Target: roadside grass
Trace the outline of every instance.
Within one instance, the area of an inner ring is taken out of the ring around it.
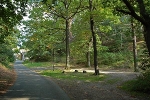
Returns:
[[[139,91],[135,90],[135,85],[138,84],[137,81],[137,79],[133,79],[135,80],[130,80],[125,82],[120,86],[118,87],[121,89],[129,93],[133,96],[142,96],[140,97],[148,96],[149,98],[149,94],[147,93],[142,92],[144,91]]]
[[[54,70],[56,71],[48,70],[44,70],[46,71],[41,71],[40,74],[45,76],[49,76],[57,79],[68,80],[80,80],[86,82],[94,82],[103,81],[106,77],[106,75],[104,74],[96,75],[98,76],[93,75],[93,73],[88,73],[74,72],[70,72],[62,73],[62,71],[60,70]]]
[[[52,63],[50,62],[23,62],[24,65],[29,68],[42,67],[48,67],[52,66]]]
[[[60,79],[65,80],[63,79],[68,80],[80,80],[86,82],[95,82],[102,81],[107,78],[107,75],[103,74],[97,75],[96,76],[92,74],[94,73],[89,73],[73,72],[67,72],[63,73],[62,74],[63,70],[59,70],[55,69],[54,71],[52,70],[46,70],[38,72],[39,73],[44,76],[49,76],[53,78]],[[31,68],[44,67],[48,67],[52,66],[52,63],[50,62],[25,62],[23,63],[26,67]],[[59,66],[64,66],[61,64],[59,64]]]

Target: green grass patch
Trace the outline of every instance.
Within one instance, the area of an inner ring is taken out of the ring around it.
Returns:
[[[75,80],[81,80],[85,82],[94,82],[103,81],[106,77],[107,76],[103,74],[95,76],[95,75],[92,74],[94,73],[83,73],[77,72],[79,73],[72,72],[68,72],[64,73],[63,74],[61,70],[54,70],[56,71],[49,70],[45,70],[47,71],[43,71],[39,74],[45,75],[43,76],[48,76],[59,79]]]
[[[127,92],[128,92],[133,96],[137,96],[142,97],[149,96],[149,94],[144,92],[145,91],[140,91],[136,88],[141,88],[142,85],[140,86],[137,79],[133,79],[135,80],[130,80],[125,82],[120,86],[118,87],[121,89]],[[137,87],[138,86],[140,87]],[[143,88],[144,88],[144,87],[143,86]]]
[[[133,92],[133,88],[135,83],[136,85],[136,80],[129,80],[131,81],[127,81],[123,83],[120,87],[122,89],[129,92]]]
[[[41,67],[48,67],[52,66],[52,63],[50,62],[25,62],[23,63],[26,67],[30,68]]]

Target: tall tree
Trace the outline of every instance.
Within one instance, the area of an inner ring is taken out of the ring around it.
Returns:
[[[134,71],[137,72],[137,47],[136,38],[134,25],[134,21],[132,15],[131,17],[131,28],[133,41],[133,51],[134,65]]]
[[[93,5],[93,1],[91,0],[89,0],[89,4],[90,18],[90,27],[92,35],[93,41],[94,57],[94,65],[95,71],[95,75],[98,75],[99,74],[98,65],[97,52],[97,45],[96,34],[94,30],[94,23],[93,14],[92,13],[94,9]]]
[[[70,42],[72,39],[72,33],[71,31],[72,21],[75,15],[80,12],[84,10],[82,9],[84,9],[82,4],[83,0],[73,0],[75,1],[67,0],[44,0],[44,1],[49,9],[48,13],[51,15],[53,15],[60,18],[64,19],[65,23],[65,29],[66,33],[65,31],[66,39],[66,69],[70,68],[69,61],[70,63],[69,59],[70,61]]]

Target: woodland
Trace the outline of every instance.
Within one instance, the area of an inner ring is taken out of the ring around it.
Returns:
[[[23,49],[27,51],[23,60],[27,61],[38,62],[46,62],[63,63],[65,68],[68,69],[72,66],[76,66],[91,67],[95,69],[95,75],[99,75],[99,68],[128,68],[134,71],[139,71],[143,73],[143,78],[142,79],[146,80],[149,85],[150,74],[149,65],[150,45],[150,0],[11,0],[7,1],[5,0],[1,0],[0,5],[0,63],[8,68],[9,62],[14,62],[16,58],[13,54],[21,54],[20,50]],[[150,86],[146,85],[146,91],[150,90]]]

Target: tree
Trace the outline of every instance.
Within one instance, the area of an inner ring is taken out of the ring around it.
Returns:
[[[89,5],[90,19],[90,27],[92,35],[93,42],[94,56],[94,65],[95,71],[95,75],[98,75],[99,73],[98,67],[97,54],[97,45],[96,34],[94,30],[94,23],[93,14],[92,13],[94,9],[92,0],[89,0]]]
[[[69,0],[71,1],[65,0],[45,0],[43,1],[47,4],[46,5],[49,9],[50,10],[46,13],[50,13],[48,14],[53,15],[60,18],[64,19],[65,23],[65,27],[66,43],[66,69],[70,68],[69,61],[70,63],[70,42],[72,39],[73,38],[72,35],[71,29],[73,17],[78,13],[84,10],[83,6],[82,4],[83,0],[75,0],[73,1]]]
[[[133,50],[134,64],[134,71],[137,72],[137,47],[136,38],[134,25],[134,21],[132,15],[131,17],[131,28],[133,40]]]

